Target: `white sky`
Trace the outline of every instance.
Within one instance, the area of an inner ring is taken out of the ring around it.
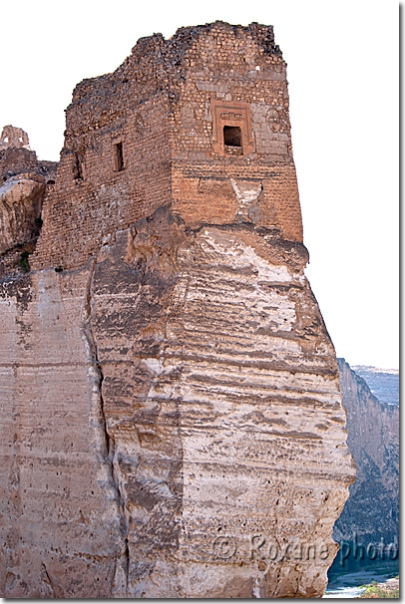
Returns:
[[[311,258],[307,273],[338,355],[350,363],[398,368],[398,89],[398,4],[392,0],[232,0],[179,1],[97,0],[0,0],[2,23],[0,35],[1,90],[0,101],[0,127],[9,124],[25,129],[40,159],[58,160],[63,141],[64,110],[70,102],[74,86],[84,78],[97,76],[116,69],[129,54],[139,37],[161,32],[167,38],[174,34],[177,28],[220,20],[246,25],[253,21],[274,25],[276,41],[287,61],[294,156],[297,170],[304,225],[304,238]]]

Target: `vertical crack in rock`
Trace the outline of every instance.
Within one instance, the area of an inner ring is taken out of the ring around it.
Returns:
[[[44,562],[42,562],[41,580],[44,586],[44,593],[41,593],[42,597],[49,597],[54,598],[59,596],[58,591],[60,590],[54,588],[53,583],[46,566]]]
[[[176,250],[184,238],[180,227],[165,207],[161,208],[149,217],[118,233],[113,244],[104,246],[97,258],[92,285],[92,335],[97,342],[98,360],[102,361],[105,379],[103,393],[109,435],[112,443],[110,456],[121,494],[125,499],[125,512],[128,523],[127,537],[130,556],[128,579],[128,597],[150,597],[151,587],[158,581],[161,593],[175,597],[180,588],[178,551],[181,546],[183,486],[183,451],[180,427],[182,394],[180,380],[181,366],[173,361],[165,349],[172,338],[170,327],[172,315],[181,314],[177,298],[173,299],[173,289],[177,281],[175,262]]]
[[[111,483],[116,493],[118,510],[120,515],[120,524],[122,532],[124,535],[124,546],[121,556],[122,560],[121,567],[124,572],[125,580],[125,593],[119,596],[127,598],[128,590],[129,556],[128,537],[128,523],[125,512],[125,500],[120,487],[119,479],[116,475],[114,468],[114,449],[115,451],[114,439],[110,437],[108,430],[103,394],[103,387],[104,377],[102,368],[99,358],[97,346],[93,331],[91,322],[92,314],[92,287],[95,268],[95,261],[91,259],[91,265],[84,304],[84,309],[83,332],[87,350],[87,355],[89,360],[92,364],[93,380],[93,394],[96,388],[98,401],[99,421],[99,425],[103,433],[105,450],[104,461],[108,466]],[[119,570],[119,562],[117,559],[115,576],[112,583],[116,583],[116,577]]]
[[[21,428],[35,426],[36,447],[25,454],[34,471],[20,474],[27,481],[26,511],[18,515],[18,501],[12,501],[10,524],[10,551],[14,553],[22,528],[37,541],[26,559],[0,571],[14,598],[38,593],[42,558],[64,597],[229,598],[271,597],[322,596],[331,557],[296,560],[284,557],[287,545],[317,537],[335,552],[331,539],[332,523],[347,496],[354,473],[347,448],[334,349],[303,271],[309,256],[303,244],[302,221],[291,142],[285,61],[274,45],[273,28],[261,25],[235,26],[220,22],[179,30],[169,41],[158,35],[140,40],[128,59],[113,73],[78,84],[66,114],[66,136],[55,183],[47,188],[42,213],[43,226],[36,250],[31,256],[32,305],[22,279],[14,282],[28,313],[2,306],[3,354],[8,366],[11,354],[30,368],[5,375],[0,410],[9,408],[8,392],[16,388]],[[248,559],[252,534],[260,534],[280,551],[263,576],[264,560]],[[7,461],[14,427],[3,411],[6,434],[2,459]],[[215,548],[225,538],[238,546],[226,561]],[[19,148],[2,166],[7,171],[24,159]],[[7,199],[20,199],[16,182],[6,182]],[[19,441],[25,448],[26,432],[21,430]],[[327,506],[323,500],[324,490],[331,492]],[[25,578],[19,586],[16,568]]]

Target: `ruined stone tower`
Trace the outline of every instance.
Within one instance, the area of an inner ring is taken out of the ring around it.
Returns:
[[[0,446],[2,482],[9,493],[2,501],[0,580],[1,595],[11,597],[309,597],[322,595],[336,548],[330,535],[355,475],[348,450],[335,353],[303,270],[309,257],[302,241],[302,224],[290,133],[286,68],[271,27],[254,24],[244,27],[218,23],[181,29],[168,41],[159,34],[139,40],[132,53],[114,73],[80,83],[67,110],[65,142],[55,178],[44,187],[41,234],[29,258],[30,272],[21,275],[2,269],[0,309],[4,337],[0,344],[0,423],[5,436]]]

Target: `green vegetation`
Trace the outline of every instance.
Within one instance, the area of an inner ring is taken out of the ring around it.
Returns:
[[[376,599],[385,598],[399,599],[399,588],[391,588],[386,585],[388,584],[380,584],[375,581],[374,580],[371,584],[362,586],[367,590],[360,595],[359,598],[372,598]]]
[[[22,272],[27,273],[25,272],[29,272],[30,268],[28,257],[29,256],[29,252],[27,251],[23,251],[20,256],[20,265]]]

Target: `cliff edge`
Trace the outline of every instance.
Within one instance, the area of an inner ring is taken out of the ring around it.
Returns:
[[[6,492],[0,503],[1,523],[0,592],[3,597],[111,598],[228,597],[321,597],[337,547],[332,538],[333,525],[342,510],[355,471],[346,443],[346,417],[341,398],[336,355],[304,271],[309,256],[302,242],[302,223],[291,141],[285,64],[270,27],[253,23],[247,27],[218,23],[181,29],[168,41],[159,34],[139,40],[132,53],[114,73],[79,83],[67,112],[66,135],[54,182],[48,184],[41,205],[41,232],[27,256],[29,270],[10,269],[7,253],[1,255],[0,310],[3,337],[0,342],[1,483]]]
[[[350,488],[350,496],[334,528],[334,535],[337,540],[353,541],[355,537],[362,544],[380,544],[382,539],[386,545],[394,544],[398,545],[399,537],[399,409],[397,405],[382,402],[373,395],[364,379],[351,369],[344,359],[338,359],[339,363],[342,395],[348,418],[348,445],[357,467],[357,480]]]

